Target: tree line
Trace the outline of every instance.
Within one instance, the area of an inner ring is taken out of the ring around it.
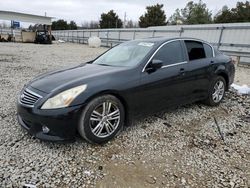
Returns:
[[[120,28],[125,27],[129,28],[138,27],[144,28],[152,26],[176,25],[183,24],[191,25],[192,24],[199,24],[222,23],[247,22],[250,22],[250,5],[249,1],[243,2],[238,2],[234,8],[229,9],[226,5],[221,8],[215,16],[212,16],[212,11],[208,9],[206,3],[200,0],[196,3],[193,1],[189,1],[184,8],[176,9],[174,13],[167,19],[163,4],[158,4],[146,7],[145,13],[139,17],[139,22],[134,22],[130,20],[124,23],[114,11],[113,9],[106,13],[102,13],[99,21],[86,22],[82,24],[82,28],[90,28],[94,29],[99,28]],[[61,19],[60,20],[52,22],[52,30],[60,30],[77,29],[77,25],[74,21],[68,22]]]
[[[73,30],[77,29],[77,25],[74,21],[70,21],[69,23],[66,21],[62,19],[58,19],[60,20],[54,21],[52,23],[52,30]]]

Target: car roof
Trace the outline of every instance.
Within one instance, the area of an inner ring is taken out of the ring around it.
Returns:
[[[206,41],[199,39],[195,38],[183,37],[171,37],[173,38],[167,37],[149,37],[151,38],[136,39],[135,41],[149,42],[156,43],[163,43],[173,40],[190,40],[199,41],[207,43]]]

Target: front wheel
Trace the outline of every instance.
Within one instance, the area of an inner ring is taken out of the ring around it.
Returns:
[[[110,140],[117,135],[118,132],[120,131],[124,124],[125,115],[123,106],[119,99],[112,95],[104,95],[96,98],[89,102],[85,109],[83,111],[78,127],[78,132],[83,138],[89,142],[99,144],[104,143]]]
[[[215,106],[219,105],[219,104],[223,98],[225,94],[226,84],[225,79],[221,76],[217,76],[211,83],[208,92],[208,97],[205,102],[207,104],[211,106]]]

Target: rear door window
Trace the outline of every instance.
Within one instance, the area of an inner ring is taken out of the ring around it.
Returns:
[[[157,53],[155,54],[154,59],[161,60],[163,62],[163,66],[170,65],[177,63],[184,62],[185,60],[183,53],[182,46],[180,41],[175,41],[168,43],[161,47]]]
[[[205,52],[207,58],[212,58],[213,56],[213,50],[211,46],[205,43],[203,43],[204,48]]]
[[[204,47],[202,42],[187,40],[186,39],[185,44],[188,54],[188,56],[190,61],[195,60],[206,58],[206,55]]]

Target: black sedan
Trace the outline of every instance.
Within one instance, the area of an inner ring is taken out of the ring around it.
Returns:
[[[207,104],[213,106],[218,105],[221,101],[226,91],[233,82],[235,70],[231,59],[213,48],[209,43],[197,39],[183,38],[174,38],[170,39],[162,38],[150,38],[146,39],[136,40],[123,43],[109,50],[94,60],[90,62],[68,69],[56,71],[39,76],[27,84],[20,93],[17,104],[18,120],[22,127],[26,129],[29,133],[42,140],[59,141],[73,141],[78,131],[83,138],[92,143],[104,143],[113,138],[119,132],[130,117],[136,115],[159,111],[171,106],[175,106],[198,101],[203,101]]]

